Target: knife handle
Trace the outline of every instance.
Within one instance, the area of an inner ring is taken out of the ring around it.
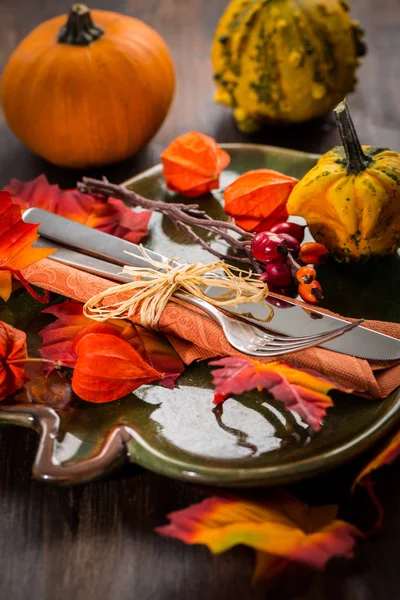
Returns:
[[[150,263],[144,258],[139,246],[135,244],[106,233],[84,225],[39,208],[30,208],[24,212],[22,217],[25,222],[39,224],[38,233],[42,237],[87,255],[111,262],[121,266],[128,265],[138,267],[148,267]],[[167,258],[153,251],[145,249],[148,255],[153,260],[164,263],[170,262]]]

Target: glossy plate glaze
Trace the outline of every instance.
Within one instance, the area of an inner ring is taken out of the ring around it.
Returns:
[[[41,437],[32,473],[36,478],[61,483],[77,483],[101,476],[129,461],[162,474],[183,480],[222,486],[262,486],[295,481],[334,467],[352,458],[377,441],[399,419],[400,391],[396,391],[383,401],[373,401],[342,394],[335,394],[335,407],[331,409],[320,432],[314,433],[294,414],[284,411],[281,405],[265,393],[253,392],[229,399],[222,406],[215,409],[209,368],[204,362],[188,367],[173,391],[154,385],[144,386],[126,398],[109,404],[92,405],[74,398],[66,409],[52,408],[50,395],[43,398],[43,404],[21,404],[29,401],[29,392],[20,393],[17,404],[0,405],[0,423],[26,426],[38,430]],[[368,268],[354,270],[345,266],[327,265],[319,269],[318,277],[326,293],[326,306],[344,314],[399,321],[399,289],[400,261],[397,257]],[[267,167],[301,178],[315,163],[317,156],[294,151],[264,146],[228,144],[224,146],[233,160],[221,180],[221,190],[240,174],[251,169]],[[210,260],[210,255],[187,239],[175,225],[158,215],[153,214],[147,246],[171,257],[178,257],[189,262]],[[0,307],[0,319],[27,330],[32,354],[39,343],[38,331],[52,319],[40,314],[41,307],[22,292]],[[127,185],[142,195],[167,201],[185,201],[181,197],[167,192],[159,165],[128,181]],[[198,200],[204,208],[213,217],[224,218],[221,202],[221,191]],[[376,292],[384,286],[386,291],[384,295]],[[222,246],[216,241],[211,242],[221,250]]]

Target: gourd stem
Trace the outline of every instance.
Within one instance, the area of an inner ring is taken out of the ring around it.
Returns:
[[[358,173],[366,169],[371,162],[371,158],[365,155],[363,151],[356,132],[346,101],[344,99],[334,110],[336,119],[338,126],[340,135],[345,152],[347,161],[347,171],[353,173]]]
[[[83,46],[88,45],[102,36],[104,33],[103,29],[94,24],[92,20],[89,8],[84,4],[77,3],[72,5],[71,11],[69,15],[66,23],[60,30],[57,38],[58,42],[73,45],[79,45]]]

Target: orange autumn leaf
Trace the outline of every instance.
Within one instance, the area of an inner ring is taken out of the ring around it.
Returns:
[[[25,333],[5,323],[0,321],[0,400],[3,400],[22,387],[28,378],[24,371],[24,362],[27,358],[26,337]]]
[[[168,515],[170,524],[155,529],[159,534],[178,539],[188,544],[204,544],[214,553],[220,553],[242,543],[257,550],[257,562],[255,578],[264,579],[272,576],[291,562],[300,563],[314,569],[322,570],[330,559],[335,556],[352,557],[355,538],[362,535],[355,527],[348,523],[336,519],[337,506],[322,506],[310,507],[283,491],[269,492],[265,500],[255,501],[239,497],[211,497],[200,503]]]
[[[384,510],[377,494],[375,493],[371,474],[378,469],[394,462],[400,455],[400,429],[387,440],[373,459],[367,463],[367,464],[358,475],[355,480],[352,487],[352,493],[358,485],[364,486],[376,510],[376,520],[366,535],[372,535],[381,530],[384,519]]]
[[[303,370],[287,363],[275,361],[267,364],[243,356],[233,356],[210,362],[211,366],[222,367],[212,371],[213,381],[215,388],[214,403],[220,403],[232,394],[239,394],[256,389],[264,389],[268,391],[288,409],[294,411],[315,430],[319,430],[327,409],[333,405],[332,399],[328,396],[328,392],[333,389],[339,389],[336,384],[324,378],[316,372]]]
[[[230,164],[230,155],[221,148],[214,139],[198,132],[193,131],[180,136],[171,143],[161,155],[164,176],[169,189],[180,193],[185,196],[190,197],[200,196],[219,187],[219,174]]]
[[[55,361],[67,367],[73,367],[77,359],[76,350],[76,344],[86,333],[107,333],[118,336],[129,343],[142,357],[147,363],[157,371],[166,374],[160,382],[161,385],[173,389],[175,381],[184,369],[183,363],[165,336],[161,333],[149,330],[122,319],[109,320],[105,325],[98,324],[83,315],[82,304],[68,300],[41,311],[54,316],[58,319],[40,331],[43,341],[39,351],[43,358]]]
[[[29,182],[21,182],[13,178],[5,189],[12,195],[14,201],[20,205],[23,210],[33,207],[44,209],[82,224],[116,236],[134,243],[139,243],[148,233],[148,223],[151,216],[151,211],[133,211],[120,200],[115,198],[99,199],[89,194],[83,193],[76,189],[61,190],[57,184],[50,185],[45,176],[41,175]]]
[[[288,217],[286,206],[287,201],[292,190],[299,180],[270,169],[260,169],[247,172],[240,176],[224,190],[224,209],[227,214],[235,218],[236,224],[244,230],[254,232],[266,231],[279,222],[286,221]]]
[[[33,248],[32,245],[39,236],[37,232],[38,225],[25,223],[22,219],[20,205],[13,203],[9,193],[4,191],[0,193],[0,297],[7,301],[11,293],[12,287],[12,274],[17,277],[33,296],[39,300],[48,300],[38,297],[37,295],[25,280],[20,271],[28,266],[49,256],[56,250],[48,249]]]
[[[387,441],[376,456],[362,470],[357,477],[353,485],[353,491],[356,485],[364,483],[367,476],[368,476],[374,471],[382,467],[390,464],[400,456],[400,430],[399,430],[387,440]]]
[[[145,362],[138,352],[127,342],[114,335],[103,333],[89,333],[81,338],[76,345],[77,360],[72,379],[72,388],[79,397],[89,402],[100,403],[109,402],[120,398],[132,392],[140,386],[163,378],[163,374],[158,372]]]

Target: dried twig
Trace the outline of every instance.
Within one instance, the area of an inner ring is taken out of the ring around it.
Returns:
[[[225,260],[232,260],[246,264],[252,267],[258,273],[264,272],[261,266],[252,256],[250,245],[254,234],[245,231],[231,222],[212,219],[196,204],[169,203],[149,199],[139,195],[133,191],[119,185],[110,183],[106,178],[100,180],[84,177],[82,183],[78,183],[78,189],[83,192],[121,199],[132,206],[154,211],[162,214],[167,217],[193,240],[203,248],[220,259]],[[225,255],[214,249],[194,231],[192,227],[197,227],[208,231],[216,235],[227,243],[232,248],[234,253],[244,252],[246,256],[236,256],[236,254]],[[232,234],[240,235],[239,239]]]

